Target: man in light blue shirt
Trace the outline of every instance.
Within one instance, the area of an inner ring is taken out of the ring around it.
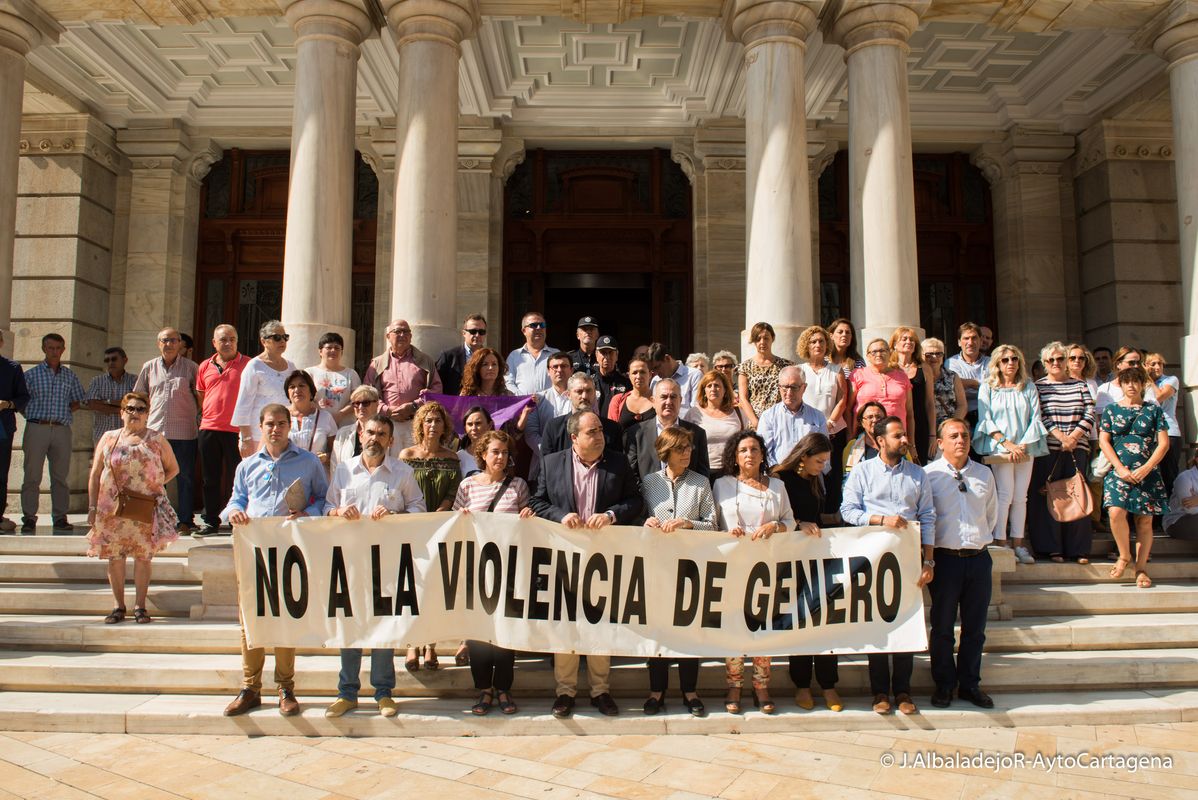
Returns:
[[[699,370],[689,367],[672,356],[661,342],[656,342],[649,345],[646,358],[648,367],[654,374],[650,384],[652,390],[660,380],[671,379],[678,384],[682,397],[682,413],[697,404],[697,387],[703,375]]]
[[[804,404],[805,377],[801,369],[792,366],[780,370],[778,379],[781,401],[766,409],[759,418],[757,430],[766,443],[768,462],[772,467],[780,463],[789,455],[793,448],[806,434],[816,432],[828,435],[826,416],[817,409]],[[826,475],[830,462],[825,468]]]
[[[515,395],[532,395],[550,388],[550,382],[546,367],[547,358],[560,351],[546,344],[547,329],[544,317],[538,312],[527,312],[522,319],[521,328],[526,342],[521,348],[511,351],[506,360],[508,371],[505,380],[508,389]]]
[[[921,541],[924,546],[934,545],[936,514],[931,486],[922,468],[908,461],[905,456],[910,446],[901,419],[889,415],[875,425],[874,435],[879,447],[879,457],[859,462],[850,473],[844,488],[841,514],[846,524],[855,526],[880,525],[902,532],[907,530],[911,521],[919,521]],[[891,693],[900,712],[906,715],[916,714],[918,710],[910,695],[910,682],[913,666],[913,653],[869,654],[869,672],[874,711],[882,715],[891,712]],[[926,561],[917,585],[922,587],[931,577],[930,566]]]
[[[530,469],[530,479],[534,480],[539,473],[540,453],[540,445],[543,434],[551,420],[557,417],[569,414],[574,410],[568,390],[569,380],[573,376],[572,361],[566,353],[556,351],[547,357],[544,371],[550,382],[548,388],[538,393],[535,407],[528,416],[524,433],[526,442],[532,451],[533,457]]]
[[[291,420],[289,410],[281,404],[268,404],[259,413],[263,447],[239,463],[236,470],[231,499],[221,514],[221,519],[235,526],[247,525],[253,518],[319,516],[325,513],[328,482],[323,465],[313,453],[298,448],[289,441]],[[261,705],[262,674],[265,658],[265,648],[248,648],[243,627],[241,633],[241,649],[243,665],[243,686],[238,695],[224,710],[225,716],[239,715]],[[294,694],[295,648],[275,647],[275,679],[279,692],[279,711],[285,717],[300,713],[300,705]],[[294,492],[287,491],[295,482],[299,484]]]

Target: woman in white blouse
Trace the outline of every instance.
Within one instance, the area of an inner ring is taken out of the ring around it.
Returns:
[[[721,529],[737,537],[748,537],[752,540],[767,539],[773,534],[794,529],[796,521],[782,480],[768,475],[764,440],[754,431],[745,430],[728,441],[724,455],[725,475],[715,482],[713,492]],[[754,704],[767,714],[775,714],[776,706],[769,695],[770,657],[753,657],[753,682]],[[738,656],[726,660],[726,679],[728,687],[725,706],[729,713],[739,713],[743,681],[744,657]]]
[[[820,326],[812,326],[803,331],[796,344],[796,353],[806,384],[802,403],[823,412],[827,421],[827,432],[832,444],[831,475],[840,476],[843,471],[843,453],[848,441],[848,425],[844,415],[851,414],[849,390],[851,385],[838,365],[829,361],[831,354],[831,339],[827,330]],[[828,483],[825,495],[825,508],[830,513],[838,511],[841,500],[841,483],[835,480]]]
[[[727,441],[746,426],[742,411],[734,405],[732,386],[729,376],[712,369],[704,375],[696,389],[697,404],[689,408],[682,417],[704,428],[707,439],[709,468],[714,475],[722,469],[723,452]]]
[[[662,430],[655,442],[656,455],[666,465],[664,469],[646,476],[641,486],[649,516],[646,526],[668,534],[681,529],[712,531],[717,529],[715,505],[710,485],[706,477],[689,469],[694,434],[679,425]],[[677,658],[680,685],[685,705],[693,716],[704,717],[706,710],[696,691],[700,662],[698,658]],[[671,658],[650,658],[647,663],[651,691],[643,709],[645,714],[652,715],[665,709],[664,695],[668,685],[668,671]]]
[[[240,454],[244,458],[254,453],[259,448],[260,432],[259,418],[262,409],[268,404],[275,403],[287,405],[288,401],[284,384],[289,375],[296,370],[295,365],[283,356],[289,337],[280,321],[271,319],[260,327],[260,341],[264,351],[248,362],[242,372],[237,400],[230,422],[240,428]]]
[[[322,464],[328,467],[331,444],[338,431],[336,419],[331,411],[321,408],[316,401],[316,389],[313,379],[306,371],[296,370],[285,380],[285,389],[289,402],[289,410],[291,417],[290,442],[300,449],[306,450],[318,456]]]

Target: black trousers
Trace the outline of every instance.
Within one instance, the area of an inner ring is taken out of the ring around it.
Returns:
[[[13,443],[13,435],[7,433],[2,441],[0,439],[0,490],[0,517],[4,516],[7,510],[8,494],[8,482]]]
[[[650,658],[647,662],[650,684],[650,691],[664,693],[668,687],[669,665],[676,659],[662,658]],[[700,662],[699,658],[682,658],[676,660],[678,664],[679,680],[680,688],[683,693],[692,693],[696,691]]]
[[[1089,453],[1078,448],[1072,455],[1064,453],[1055,475],[1052,471],[1059,455],[1056,451],[1035,458],[1028,496],[1027,533],[1033,551],[1040,556],[1059,554],[1069,559],[1090,555],[1093,537],[1092,523],[1089,517],[1066,523],[1057,522],[1050,514],[1045,496],[1041,491],[1050,475],[1056,480],[1070,477],[1077,471],[1086,472],[1089,462]]]
[[[238,448],[238,433],[222,431],[200,430],[198,440],[203,482],[203,519],[206,524],[219,525],[219,515],[230,499],[234,474],[240,459]]]
[[[950,692],[954,689],[968,691],[978,688],[988,609],[992,586],[992,560],[988,550],[974,557],[962,557],[936,549],[934,578],[929,587],[931,602],[930,616],[931,628],[929,647],[932,677],[937,687]],[[954,627],[959,612],[961,624],[961,641],[954,663],[955,634]]]
[[[789,659],[789,671],[790,677],[796,688],[801,689],[810,688],[813,672],[822,690],[833,689],[838,681],[838,657],[834,655],[791,655]]]
[[[871,691],[872,695],[896,695],[910,692],[910,683],[913,670],[913,653],[896,653],[892,654],[869,654],[868,663]]]
[[[476,689],[481,691],[492,688],[506,692],[511,690],[514,678],[514,662],[515,652],[483,641],[468,640],[467,645],[471,672]]]
[[[824,503],[824,513],[831,514],[839,513],[842,500],[842,492],[844,476],[844,450],[847,445],[848,437],[848,429],[846,428],[830,437],[832,448],[829,461],[830,465],[829,472],[824,479],[825,492]]]

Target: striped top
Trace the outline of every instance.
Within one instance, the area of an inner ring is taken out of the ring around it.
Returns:
[[[1067,435],[1072,433],[1076,428],[1081,428],[1085,434],[1078,444],[1079,449],[1089,450],[1089,436],[1094,427],[1095,417],[1095,408],[1094,401],[1086,383],[1080,380],[1073,380],[1057,383],[1042,378],[1035,383],[1039,394],[1042,417],[1045,426],[1050,433],[1055,429]],[[1050,452],[1060,451],[1060,441],[1050,434],[1047,438]]]
[[[479,480],[480,476],[476,474],[466,478],[459,484],[452,510],[468,509],[472,512],[486,512],[500,487],[500,483],[484,483]],[[504,490],[502,496],[493,510],[497,513],[517,513],[528,505],[530,497],[529,489],[527,483],[519,477],[515,477]]]

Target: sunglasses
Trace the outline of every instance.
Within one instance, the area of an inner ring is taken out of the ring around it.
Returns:
[[[115,363],[119,362],[120,358],[121,357],[113,355],[115,356],[110,356],[103,359],[104,363]]]
[[[1058,363],[1064,361],[1064,357],[1059,356],[1049,357],[1049,358],[1045,359],[1045,363]]]
[[[965,483],[962,473],[958,471],[954,471],[954,477],[958,484],[958,491],[962,493],[967,493],[968,489]]]
[[[288,342],[290,338],[289,334],[271,334],[263,338],[268,339],[277,343],[282,342]]]
[[[531,329],[545,329],[547,326],[545,322],[533,322],[528,324],[524,327]]]
[[[149,410],[147,406],[125,406],[123,410],[129,413],[134,413],[138,414],[145,413]]]
[[[884,356],[888,355],[888,350],[872,350],[868,351],[867,355],[872,356]]]
[[[1013,356],[1006,356],[999,358],[1000,362],[1005,364],[1010,363],[1018,363],[1019,359]]]
[[[1068,356],[1068,360],[1072,362],[1076,361],[1077,362],[1083,362],[1086,360],[1084,356]]]
[[[182,339],[175,337],[168,337],[164,338],[159,338],[158,341],[163,344],[172,344],[179,343]]]
[[[943,357],[943,352],[935,351],[924,351],[924,358],[935,357]]]
[[[474,336],[486,336],[487,330],[485,329],[467,329],[464,331],[467,335]]]
[[[354,401],[350,403],[351,407],[356,408],[364,408],[368,407],[372,405],[376,405],[379,401],[375,401]]]

